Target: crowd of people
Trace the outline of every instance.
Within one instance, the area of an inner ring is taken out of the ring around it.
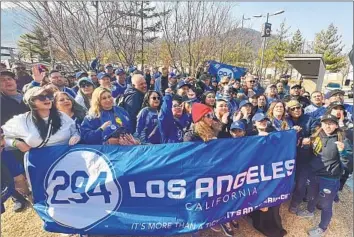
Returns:
[[[30,195],[23,172],[23,154],[33,148],[65,144],[128,145],[140,145],[199,141],[203,142],[223,138],[235,139],[246,136],[266,136],[272,132],[293,129],[297,131],[297,147],[295,185],[290,205],[289,212],[300,217],[313,218],[316,208],[321,210],[321,222],[308,232],[309,236],[323,236],[330,223],[332,215],[333,203],[339,201],[338,191],[342,189],[352,170],[353,116],[353,106],[344,103],[344,92],[340,90],[332,90],[325,94],[320,91],[308,92],[299,84],[289,85],[289,78],[285,76],[276,83],[263,88],[255,75],[247,74],[240,78],[222,77],[219,82],[215,76],[203,71],[196,77],[176,73],[165,68],[140,71],[135,67],[124,68],[115,68],[110,64],[106,64],[103,70],[81,71],[70,77],[64,77],[60,71],[54,70],[49,71],[41,64],[32,67],[32,75],[4,70],[0,72],[2,146],[2,182],[7,180],[4,187],[9,187],[6,195],[2,195],[2,204],[10,195],[15,203],[14,211],[19,212],[26,207]],[[279,211],[280,205],[255,211],[248,216],[253,220],[253,227],[265,235],[273,237],[284,236],[288,233],[282,225]],[[228,236],[234,236],[239,223],[235,220],[228,223],[212,227],[213,231],[221,232]],[[299,204],[304,201],[308,203],[306,210],[299,210]]]

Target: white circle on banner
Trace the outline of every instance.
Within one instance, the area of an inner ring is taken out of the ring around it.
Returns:
[[[220,78],[220,79],[225,76],[227,76],[231,78],[233,78],[233,71],[231,69],[227,68],[220,68],[217,73],[217,74]]]
[[[71,150],[58,159],[50,168],[45,177],[45,185],[47,213],[54,221],[60,225],[77,229],[83,229],[87,230],[98,224],[109,217],[115,211],[119,208],[122,200],[122,190],[111,164],[108,158],[102,153],[96,150],[88,148],[80,148]]]

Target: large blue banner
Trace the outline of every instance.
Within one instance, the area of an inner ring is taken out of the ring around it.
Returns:
[[[256,136],[234,139],[221,139],[203,143],[185,143],[132,146],[97,146],[77,145],[73,147],[59,146],[34,149],[26,156],[26,171],[32,187],[35,209],[45,223],[45,230],[53,232],[91,234],[154,235],[170,235],[191,232],[206,228],[238,218],[260,208],[278,205],[289,198],[293,186],[296,149],[296,131],[274,132],[267,136]]]
[[[208,61],[209,66],[208,73],[217,77],[217,81],[219,82],[222,77],[227,76],[231,78],[238,79],[239,79],[245,74],[247,70],[246,68],[238,67],[226,64],[221,63],[211,60],[212,61]]]

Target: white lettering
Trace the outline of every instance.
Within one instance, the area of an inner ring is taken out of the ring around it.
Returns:
[[[285,161],[285,168],[287,171],[287,175],[290,176],[291,176],[292,172],[293,173],[295,165],[295,160],[293,159],[291,160],[289,160]]]
[[[130,180],[129,185],[130,189],[131,197],[146,197],[146,194],[144,193],[137,193],[136,190],[135,186],[135,182],[131,181]]]
[[[201,178],[196,181],[196,198],[201,198],[203,192],[208,193],[208,197],[212,197],[213,195],[213,186],[214,182],[213,178]],[[208,185],[206,187],[202,187],[204,183]]]
[[[164,185],[164,181],[162,180],[152,180],[147,182],[147,195],[152,198],[163,198],[165,196]],[[158,186],[158,193],[153,193],[153,186]]]
[[[257,178],[258,176],[258,172],[253,172],[252,174],[252,171],[258,171],[258,166],[252,166],[254,167],[250,167],[248,170],[247,181],[246,179],[247,184],[259,183],[259,179]],[[252,178],[256,178],[257,179],[252,179]]]
[[[285,177],[285,174],[283,173],[277,173],[279,172],[283,172],[283,166],[282,168],[283,162],[275,162],[277,163],[272,163],[273,173],[273,179],[281,178]]]
[[[222,187],[223,181],[227,181],[227,187],[226,192],[230,192],[232,187],[233,178],[232,175],[227,175],[225,176],[218,176],[217,179],[217,195],[220,195],[222,192]]]
[[[186,185],[186,181],[181,179],[177,179],[175,180],[170,180],[168,183],[168,188],[169,192],[168,193],[168,197],[172,199],[184,199],[186,196],[186,189],[184,188]],[[176,185],[180,186],[178,187],[174,186]]]

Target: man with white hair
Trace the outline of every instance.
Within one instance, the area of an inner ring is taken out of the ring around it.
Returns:
[[[144,96],[147,90],[147,84],[145,79],[143,75],[139,74],[134,74],[132,77],[132,87],[129,87],[124,94],[123,107],[129,114],[130,119],[132,126],[134,132],[136,128],[136,124],[137,116],[142,106]]]

